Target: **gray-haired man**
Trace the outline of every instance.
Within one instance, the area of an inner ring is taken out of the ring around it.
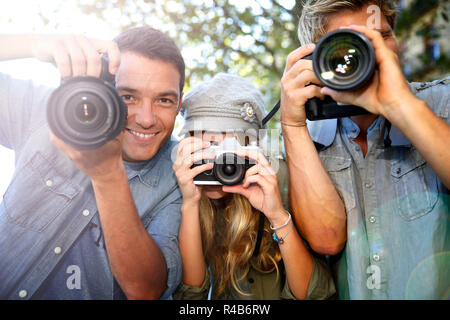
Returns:
[[[449,90],[448,78],[430,83],[407,83],[399,66],[397,45],[393,30],[395,18],[395,6],[393,1],[352,1],[321,0],[306,1],[299,26],[300,37],[305,43],[289,55],[282,81],[282,125],[291,180],[290,197],[298,226],[313,248],[320,253],[335,255],[344,250],[340,257],[337,285],[340,298],[361,299],[429,299],[448,298],[450,261],[449,212],[450,161]],[[374,46],[378,68],[370,84],[356,91],[336,92],[322,86],[314,74],[311,61],[302,58],[313,52],[314,46],[307,42],[317,42],[323,35],[341,27],[351,28],[366,35]],[[364,107],[371,114],[347,118],[310,122],[305,126],[305,103],[309,98],[330,95],[334,100]],[[368,10],[372,4],[380,9],[380,25],[373,29],[365,27],[374,11]],[[383,142],[389,136],[391,144]]]

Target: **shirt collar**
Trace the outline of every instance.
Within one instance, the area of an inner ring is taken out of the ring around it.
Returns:
[[[313,141],[322,145],[326,147],[330,146],[333,142],[336,136],[337,130],[338,119],[328,119],[326,120],[311,121],[307,120],[307,126],[311,137]],[[390,131],[389,136],[392,142],[391,145],[394,146],[411,146],[410,142],[396,127],[392,126]],[[343,118],[345,123],[351,123],[358,127],[350,118]],[[347,125],[346,128],[352,130],[350,125]],[[385,136],[389,133],[385,130]],[[359,132],[359,127],[358,130],[356,134]]]
[[[150,187],[154,187],[158,184],[160,179],[160,175],[162,170],[151,170],[156,166],[165,161],[159,161],[163,155],[167,153],[169,149],[176,144],[176,140],[171,136],[169,140],[164,144],[152,158],[146,161],[135,163],[126,162],[124,161],[127,173],[128,181],[134,178],[137,176],[142,183]],[[170,151],[169,154],[170,157]]]

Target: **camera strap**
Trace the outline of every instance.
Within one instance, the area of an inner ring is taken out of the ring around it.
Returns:
[[[253,254],[254,258],[255,257],[259,254],[260,244],[261,246],[262,236],[264,231],[264,227],[265,215],[261,212],[260,211],[259,221],[258,232],[255,246]],[[276,113],[280,108],[280,101],[277,102],[277,103],[267,115],[262,120],[262,125],[265,125]]]
[[[255,257],[259,254],[260,245],[261,245],[262,236],[264,231],[264,226],[265,216],[261,211],[259,217],[259,221],[258,232],[256,242],[253,254],[252,256]]]
[[[265,125],[275,114],[280,108],[280,99],[277,103],[267,115],[262,120],[262,125]]]

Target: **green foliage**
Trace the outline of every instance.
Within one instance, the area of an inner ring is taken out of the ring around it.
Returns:
[[[228,0],[192,0],[180,1],[172,0],[136,1],[114,0],[97,1],[91,0],[78,0],[81,8],[88,14],[94,14],[122,30],[133,26],[144,25],[151,25],[167,33],[177,41],[186,59],[186,90],[198,83],[218,72],[226,72],[238,74],[251,80],[265,95],[268,110],[278,101],[280,93],[280,79],[282,75],[287,55],[299,45],[296,28],[302,7],[301,0],[283,1],[279,0],[251,1]],[[418,37],[423,41],[424,47],[428,48],[430,41],[447,37],[441,25],[435,24],[437,17],[442,17],[441,21],[448,22],[448,1],[440,0],[412,0],[402,2],[408,4],[401,10],[396,29],[401,47],[406,51],[411,38]],[[449,73],[449,52],[442,52],[438,60],[432,60],[429,51],[425,50],[415,58],[422,62],[422,68],[417,68],[407,75],[409,80],[418,80],[432,76],[442,76]]]
[[[405,75],[409,81],[423,81],[441,78],[449,75],[450,69],[450,46],[448,33],[449,29],[449,17],[450,5],[448,0],[430,0],[426,1],[418,0],[411,0],[406,7],[402,9],[397,20],[396,30],[396,34],[403,52],[407,52],[411,46],[412,39],[415,38],[415,46],[420,45],[422,48],[421,52],[416,55],[417,66],[413,70]],[[440,43],[440,55],[436,58],[432,47]],[[402,62],[409,63],[407,60]]]
[[[244,6],[237,0],[219,0],[201,1],[197,0],[177,1],[170,0],[142,1],[127,1],[119,0],[95,1],[79,0],[80,7],[87,13],[97,15],[100,19],[112,20],[114,10],[121,13],[121,21],[111,21],[111,25],[119,23],[122,30],[131,27],[145,24],[153,26],[167,33],[177,41],[186,59],[186,89],[219,72],[233,73],[248,78],[263,92],[269,109],[277,102],[280,94],[280,79],[284,69],[286,56],[299,45],[296,31],[296,27],[301,8],[300,1],[292,2],[292,8],[286,7],[276,1],[265,1],[264,5],[259,1],[250,1]]]

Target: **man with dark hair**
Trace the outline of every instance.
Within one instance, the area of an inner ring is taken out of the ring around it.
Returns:
[[[299,36],[302,46],[289,54],[282,80],[281,119],[290,175],[290,201],[297,225],[314,250],[323,254],[335,255],[338,292],[340,299],[448,299],[450,260],[449,214],[450,156],[449,78],[427,83],[407,83],[400,68],[397,43],[393,31],[396,14],[394,0],[306,0],[299,21]],[[327,33],[341,28],[349,28],[362,33],[371,41],[375,52],[377,68],[371,81],[362,88],[351,91],[335,91],[323,86],[315,75],[311,61],[303,58],[313,52],[317,41]],[[365,115],[317,121],[306,121],[305,104],[312,97],[324,98],[326,94],[336,101],[361,106],[371,113]]]
[[[107,53],[110,61],[108,70],[115,75],[116,87],[128,108],[128,117],[122,134],[95,150],[78,150],[65,143],[50,132],[45,115],[47,101],[52,89],[34,86],[30,81],[20,81],[0,73],[0,143],[16,152],[16,172],[0,206],[0,299],[169,299],[181,279],[181,264],[177,239],[180,220],[181,195],[172,169],[171,152],[176,143],[171,137],[176,116],[181,106],[184,82],[184,62],[179,50],[171,39],[155,29],[144,27],[129,30],[118,36],[115,42],[96,40],[81,36],[0,35],[0,60],[28,57],[36,57],[44,61],[54,61],[64,78],[82,75],[99,76],[101,68],[99,53]]]

